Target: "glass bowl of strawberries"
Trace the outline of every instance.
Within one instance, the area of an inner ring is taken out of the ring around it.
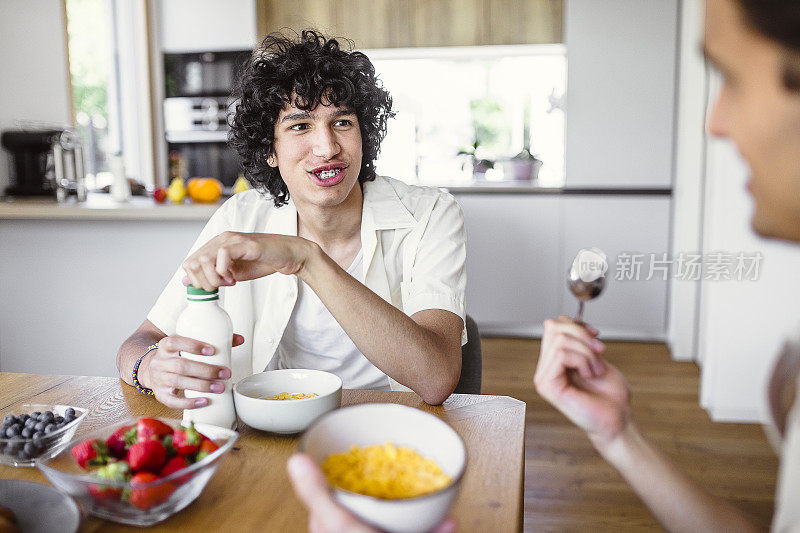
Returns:
[[[183,427],[180,420],[143,418],[121,422],[86,434],[70,442],[58,455],[36,461],[36,465],[54,486],[78,501],[89,514],[120,523],[141,526],[148,526],[159,522],[186,507],[199,496],[219,465],[220,459],[232,448],[239,435],[236,431],[206,424],[199,424]]]

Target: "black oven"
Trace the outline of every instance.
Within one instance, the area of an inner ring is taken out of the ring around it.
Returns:
[[[211,177],[219,179],[225,187],[232,187],[238,175],[241,171],[237,154],[227,145],[228,126],[226,118],[232,102],[230,94],[241,67],[251,54],[250,50],[234,52],[217,52],[170,54],[164,56],[166,92],[164,104],[165,133],[171,161],[180,160],[187,178],[198,177]]]

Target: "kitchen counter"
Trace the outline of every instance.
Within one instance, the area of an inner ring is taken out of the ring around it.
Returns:
[[[87,220],[161,220],[207,221],[224,200],[214,204],[196,204],[188,202],[178,205],[168,203],[158,204],[148,197],[133,197],[129,202],[121,203],[114,201],[109,194],[97,193],[90,193],[86,202],[80,203],[71,198],[67,203],[59,204],[54,200],[46,198],[6,198],[0,202],[0,220],[19,220],[23,219],[54,220],[74,219]],[[563,195],[582,196],[587,195],[610,196],[669,196],[672,192],[668,189],[636,188],[570,188],[542,187],[529,182],[473,182],[468,184],[452,185],[441,185],[442,188],[456,195],[467,194],[510,194]]]
[[[0,219],[16,220],[23,219],[53,220],[74,219],[99,220],[171,220],[206,221],[216,210],[220,204],[196,204],[188,203],[177,205],[168,203],[158,204],[148,197],[132,197],[131,201],[124,203],[115,202],[109,194],[90,193],[86,202],[80,203],[73,198],[61,205],[54,200],[45,198],[24,198],[0,200]]]

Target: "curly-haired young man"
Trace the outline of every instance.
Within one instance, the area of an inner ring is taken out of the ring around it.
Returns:
[[[452,196],[436,189],[412,186],[375,174],[374,163],[391,114],[391,96],[383,89],[368,58],[359,52],[342,49],[337,41],[309,30],[294,39],[275,34],[268,36],[244,68],[235,93],[238,102],[231,120],[231,143],[241,157],[246,174],[255,189],[235,195],[216,211],[139,329],[120,348],[117,359],[121,377],[131,383],[134,364],[155,341],[159,347],[142,360],[137,378],[142,386],[151,388],[159,401],[175,409],[205,406],[207,400],[183,398],[181,390],[221,392],[223,378],[237,379],[271,368],[316,368],[339,374],[346,388],[413,389],[428,403],[439,404],[453,392],[461,371],[461,346],[464,341],[465,237],[461,211]],[[240,335],[235,335],[231,369],[179,359],[180,351],[207,355],[214,348],[174,334],[176,321],[185,304],[185,282],[208,290],[220,288],[221,300]]]

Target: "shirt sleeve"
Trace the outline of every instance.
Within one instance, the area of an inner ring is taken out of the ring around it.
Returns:
[[[172,277],[147,315],[147,319],[168,336],[174,334],[178,317],[186,306],[186,289],[182,282],[182,278],[187,274],[179,265]],[[227,230],[231,229],[229,218],[229,210],[230,204],[226,202],[211,217],[186,255],[188,257],[214,237]]]
[[[466,254],[466,238],[462,210],[453,196],[446,193],[440,193],[424,226],[413,260],[410,277],[403,282],[403,305],[405,313],[410,316],[419,311],[429,309],[442,309],[458,315],[465,324]],[[466,341],[466,325],[462,330],[462,346]]]

